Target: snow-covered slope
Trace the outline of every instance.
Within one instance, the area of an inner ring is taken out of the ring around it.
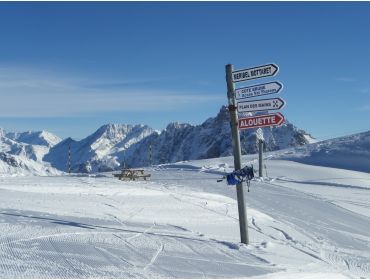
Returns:
[[[60,142],[60,138],[56,136],[51,133],[44,131],[32,132],[32,131],[17,133],[19,132],[7,132],[0,128],[0,151],[8,153],[12,155],[17,155],[26,158],[41,162],[45,154],[49,152],[49,148]]]
[[[71,152],[71,166],[72,172],[98,172],[117,169],[121,163],[119,155],[132,145],[152,134],[154,130],[147,126],[141,125],[108,124],[101,127],[95,132],[89,136],[79,141],[68,138],[51,148],[49,153],[44,156],[43,160],[52,164],[52,166],[64,171],[68,171],[68,161],[69,147]]]
[[[28,158],[23,156],[18,156],[10,154],[4,152],[0,152],[0,177],[17,176],[26,176],[35,175],[40,176],[61,175],[62,172],[52,167],[45,164]]]
[[[221,278],[370,278],[370,219],[369,188],[370,174],[366,173],[303,164],[286,160],[267,160],[268,177],[256,178],[251,182],[251,192],[245,192],[247,210],[250,245],[240,244],[237,201],[235,187],[216,182],[223,172],[233,171],[233,157],[223,157],[163,165],[145,170],[152,175],[150,181],[123,182],[112,177],[111,172],[97,176],[67,176],[0,178],[0,278],[100,278],[158,279]],[[243,164],[255,162],[256,155],[243,156]]]
[[[34,132],[32,131],[28,131],[26,132],[17,133],[12,132],[6,133],[4,136],[15,141],[29,144],[34,145],[39,145],[48,147],[52,147],[60,142],[61,140],[59,137],[49,132],[45,131],[38,131]]]
[[[352,135],[323,141],[284,151],[278,153],[273,157],[277,158],[293,160],[298,162],[315,165],[332,167],[366,172],[370,173],[370,131]]]
[[[49,152],[49,148],[61,140],[58,137],[46,131],[36,132],[29,132],[19,133],[7,132],[0,128],[0,172],[2,176],[7,175],[28,175],[32,174],[37,175],[51,175],[60,174],[60,172],[49,166],[51,165],[42,161],[45,154]]]

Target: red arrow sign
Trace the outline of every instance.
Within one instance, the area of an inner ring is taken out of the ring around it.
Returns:
[[[239,129],[245,129],[262,127],[271,126],[276,126],[280,125],[285,121],[284,116],[280,113],[274,113],[276,114],[260,115],[252,117],[243,118],[239,119],[238,124]]]

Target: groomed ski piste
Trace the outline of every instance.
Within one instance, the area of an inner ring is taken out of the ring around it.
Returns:
[[[150,181],[120,181],[110,173],[87,175],[31,176],[10,176],[3,174],[0,180],[0,278],[370,278],[370,173],[304,164],[266,153],[264,177],[254,179],[246,196],[250,245],[240,244],[239,226],[235,186],[227,186],[225,182],[216,182],[224,173],[233,171],[233,158],[229,157],[176,163],[146,168],[146,172],[152,174]],[[243,163],[257,167],[257,155],[243,156]]]

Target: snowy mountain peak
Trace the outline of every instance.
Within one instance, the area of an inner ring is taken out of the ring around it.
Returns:
[[[227,106],[222,106],[217,116],[206,120],[203,124],[194,126],[189,124],[170,123],[160,134],[153,134],[150,138],[144,139],[129,148],[126,153],[125,162],[128,166],[144,166],[150,164],[158,164],[180,161],[198,159],[213,158],[232,155],[232,143],[229,112]],[[280,127],[268,128],[263,128],[264,136],[266,141],[265,146],[265,151],[270,151],[309,144],[310,135],[305,132],[296,128],[295,126],[288,122]],[[249,154],[258,152],[258,145],[256,141],[256,129],[248,129],[240,132],[241,146],[243,154]],[[152,157],[151,162],[149,162],[149,153],[151,153]],[[149,151],[149,147],[153,148]]]
[[[183,129],[191,126],[190,124],[186,123],[173,122],[168,124],[165,130],[181,129]]]
[[[120,150],[125,149],[133,143],[138,141],[152,133],[153,133],[153,129],[143,125],[139,125],[113,124],[107,124],[102,126],[94,133],[90,136],[86,138],[86,142],[90,144],[90,147],[94,150],[100,150],[100,151],[112,149],[116,144]]]
[[[118,136],[119,137],[120,137],[128,132],[127,131],[131,129],[132,127],[133,126],[122,124],[106,124],[102,126],[94,133],[95,136],[100,137],[105,136],[112,139]]]
[[[127,135],[134,133],[135,134],[139,134],[143,132],[144,131],[150,131],[150,134],[153,130],[149,127],[144,125],[137,125],[117,124],[106,124],[102,126],[99,129],[91,135],[84,139],[89,139],[90,143],[96,142],[103,138],[113,142],[117,143],[123,140],[127,137]]]
[[[2,131],[6,136],[2,138],[1,151],[20,156],[37,161],[44,161],[63,171],[67,171],[69,166],[69,153],[71,157],[72,172],[93,172],[106,171],[120,168],[122,162],[131,167],[196,159],[201,159],[227,156],[232,154],[232,147],[229,112],[226,106],[222,106],[216,117],[210,118],[200,125],[195,125],[175,122],[169,123],[165,129],[159,133],[146,125],[106,124],[102,126],[89,136],[79,141],[68,138],[62,141],[57,137],[45,131],[16,133],[6,133]],[[265,141],[265,151],[270,151],[305,145],[312,141],[312,137],[302,130],[298,129],[287,121],[283,126],[273,128],[269,127],[262,129]],[[241,148],[243,154],[257,153],[256,129],[248,129],[240,132]]]
[[[44,158],[45,161],[49,162],[56,168],[66,171],[68,164],[68,150],[71,146],[71,158],[72,170],[76,172],[93,172],[111,170],[119,167],[125,150],[144,138],[154,133],[154,130],[147,126],[143,125],[109,124],[107,124],[100,127],[99,129],[89,136],[79,141],[75,141],[71,139],[68,141],[63,141],[51,149],[49,153]]]
[[[39,145],[43,146],[52,147],[60,142],[61,140],[59,137],[49,132],[42,130],[44,131],[36,131],[16,132],[10,132],[5,134],[5,138],[6,137],[15,141],[33,145]]]
[[[34,174],[42,174],[42,166],[44,166],[46,171],[49,167],[49,165],[42,162],[43,157],[49,152],[49,148],[60,142],[60,138],[46,131],[40,131],[36,132],[30,131],[20,133],[16,132],[7,132],[3,129],[0,129],[0,152],[3,153],[3,160],[2,164],[10,164],[15,162],[11,159],[16,159],[16,161],[22,163],[16,166],[12,165],[11,169],[3,168],[0,170],[7,170],[12,173],[17,173],[17,171],[12,169],[19,169],[20,173],[24,172],[26,169],[33,170],[37,170]],[[36,169],[30,166],[38,166]]]

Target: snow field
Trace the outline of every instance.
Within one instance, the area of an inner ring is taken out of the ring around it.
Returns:
[[[0,227],[2,233],[0,239],[0,273],[3,278],[167,278],[219,278],[251,276],[276,271],[270,264],[249,253],[247,249],[238,245],[206,237],[201,233],[192,229],[200,230],[211,224],[209,230],[217,230],[217,223],[222,224],[221,228],[232,226],[238,231],[236,219],[227,220],[221,219],[217,213],[222,204],[222,195],[212,195],[212,211],[207,211],[197,205],[204,203],[204,196],[197,199],[192,193],[183,201],[184,194],[175,195],[164,187],[153,182],[145,183],[128,182],[124,183],[112,178],[66,177],[22,177],[18,178],[1,178],[1,198]]]
[[[239,228],[235,188],[216,181],[224,171],[233,170],[232,157],[159,166],[146,171],[152,174],[151,181],[121,182],[108,173],[101,176],[0,177],[0,277],[5,278],[240,278],[244,277],[263,278],[370,278],[370,225],[367,183],[370,178],[370,174],[345,170],[311,166],[283,160],[266,160],[268,177],[254,180],[246,195],[250,241],[248,246],[239,243]],[[254,156],[243,157],[245,163],[250,162],[256,167]]]

